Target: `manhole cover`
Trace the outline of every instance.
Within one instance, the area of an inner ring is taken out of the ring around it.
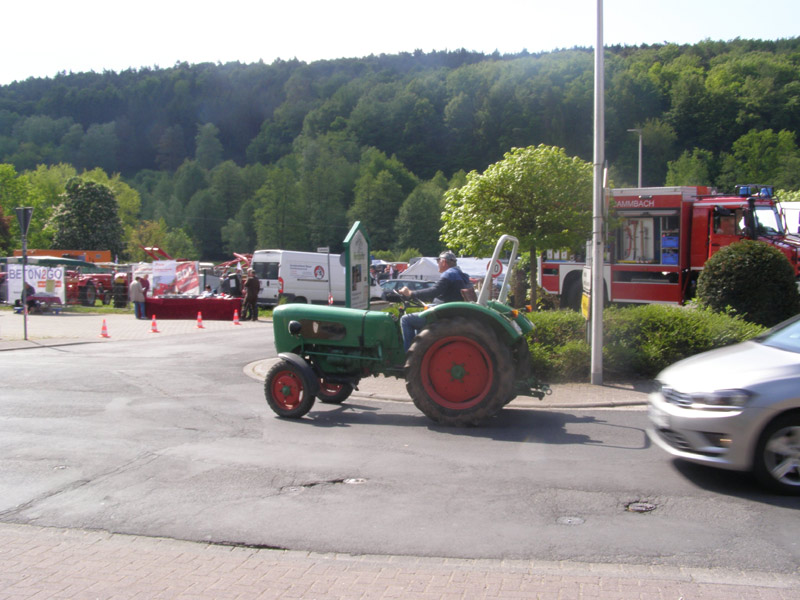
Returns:
[[[630,503],[626,506],[626,510],[631,512],[642,513],[650,512],[656,509],[656,505],[652,503],[638,501]]]
[[[579,525],[585,523],[584,519],[579,517],[573,516],[562,516],[557,519],[557,523],[564,525]]]

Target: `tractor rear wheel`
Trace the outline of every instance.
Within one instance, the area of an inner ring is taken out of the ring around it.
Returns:
[[[406,388],[416,406],[431,419],[440,424],[455,426],[476,425],[497,413],[513,394],[514,366],[510,348],[501,342],[491,328],[476,321],[458,317],[434,322],[418,334],[409,350]]]
[[[265,394],[267,402],[272,410],[281,417],[288,418],[300,418],[309,412],[314,403],[315,397],[308,393],[306,382],[299,368],[290,362],[282,360],[272,366],[265,379]]]
[[[87,283],[87,285],[81,288],[80,295],[81,304],[84,306],[95,306],[97,294],[94,285],[91,283]]]
[[[331,404],[340,404],[346,400],[351,394],[353,390],[353,386],[346,383],[333,383],[320,380],[320,385],[317,397],[322,403]]]

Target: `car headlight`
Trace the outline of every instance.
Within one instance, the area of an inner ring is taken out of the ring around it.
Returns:
[[[752,394],[746,390],[736,389],[730,390],[720,390],[708,393],[696,393],[690,394],[693,408],[702,409],[710,409],[729,410],[744,407],[752,396]]]
[[[683,392],[657,381],[654,384],[654,392],[661,394],[665,401],[681,407],[702,410],[734,410],[744,407],[753,396],[751,391],[740,389],[717,390],[710,392]]]

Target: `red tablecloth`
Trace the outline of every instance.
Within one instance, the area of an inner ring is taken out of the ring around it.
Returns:
[[[236,309],[241,316],[242,298],[170,298],[148,297],[145,304],[146,316],[151,319],[155,314],[157,319],[196,319],[199,311],[204,320],[232,320]]]

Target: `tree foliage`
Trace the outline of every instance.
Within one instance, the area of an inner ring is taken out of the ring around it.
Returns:
[[[549,248],[573,248],[581,246],[590,235],[592,210],[592,165],[576,157],[569,157],[563,149],[541,145],[535,147],[515,149],[505,155],[503,160],[490,166],[484,173],[471,172],[465,186],[446,192],[443,219],[442,238],[449,247],[470,255],[487,255],[501,235],[508,234],[518,237],[522,249],[531,253],[531,302],[535,303],[536,261],[537,251]]]
[[[763,242],[751,240],[744,240],[721,249],[709,258],[698,280],[697,297],[700,304],[718,312],[732,311],[751,322],[770,327],[800,312],[800,298],[792,265],[780,250]]]
[[[65,249],[110,250],[113,256],[119,256],[123,250],[123,229],[118,213],[118,205],[111,188],[91,181],[85,181],[76,177],[67,182],[61,204],[55,208],[52,218],[52,223],[55,231],[53,241],[53,248]]]
[[[441,189],[463,186],[466,172],[482,172],[512,149],[548,145],[587,161],[592,157],[593,62],[591,49],[575,48],[536,54],[486,55],[469,51],[420,52],[312,62],[278,60],[271,64],[177,64],[172,67],[62,75],[0,86],[0,164],[9,164],[30,187],[28,201],[35,209],[29,237],[38,246],[49,247],[55,233],[47,224],[68,179],[79,174],[110,186],[117,197],[127,240],[140,221],[164,219],[170,233],[182,230],[210,261],[229,257],[230,250],[248,251],[275,238],[300,249],[340,245],[354,218],[363,219],[375,247],[433,246],[429,240],[398,239],[416,233],[408,216],[419,211],[419,194],[437,177],[450,182]],[[733,184],[756,181],[789,190],[800,188],[800,161],[795,134],[800,130],[800,37],[775,41],[738,40],[687,45],[666,44],[606,47],[606,154],[614,186],[635,186],[638,168],[638,137],[627,130],[637,128],[643,131],[643,185],[707,184],[729,192]],[[275,166],[291,171],[296,216],[274,215],[274,197],[262,189]],[[137,198],[117,184],[123,182],[138,194]],[[207,209],[220,210],[220,215],[200,215]]]

